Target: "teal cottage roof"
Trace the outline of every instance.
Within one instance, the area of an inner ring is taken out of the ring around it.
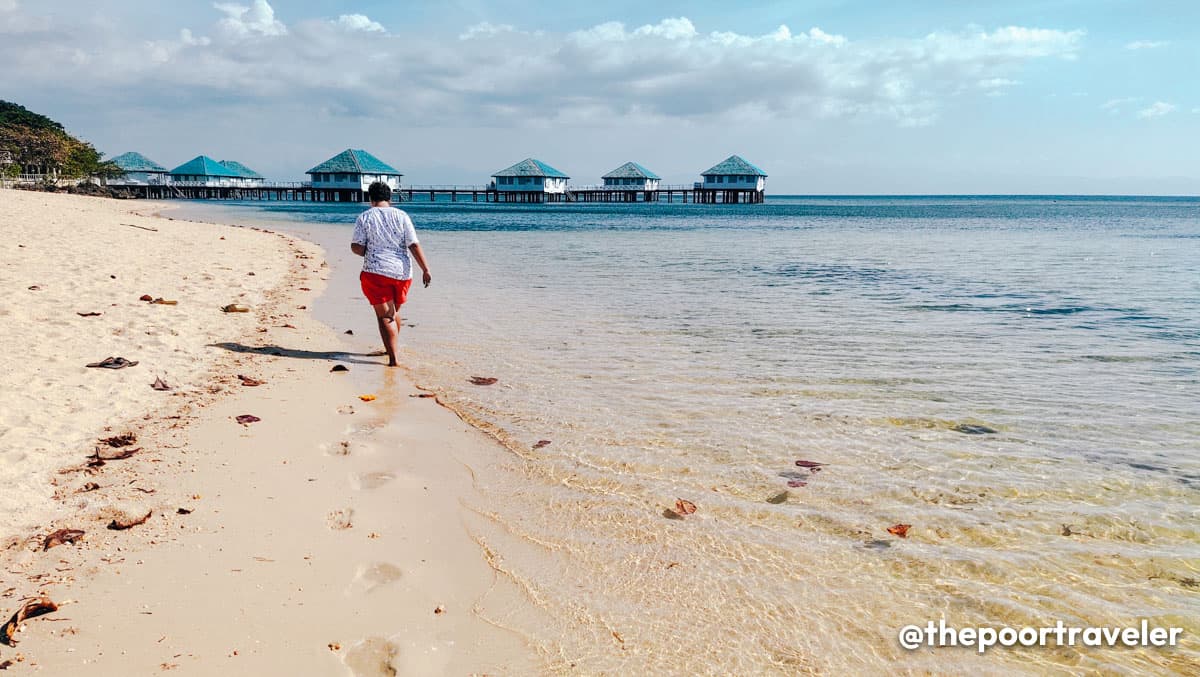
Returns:
[[[171,170],[170,174],[175,175],[200,176],[210,176],[234,178],[240,178],[240,176],[215,160],[207,156],[201,155]]]
[[[222,160],[218,163],[243,178],[258,179],[263,179],[264,177],[240,162],[229,160]]]
[[[768,175],[764,171],[737,155],[733,155],[704,172],[702,172],[702,176],[725,175],[748,175],[765,177]]]
[[[308,170],[306,174],[325,173],[380,174],[403,176],[398,170],[384,162],[365,150],[357,149],[347,149],[324,162]]]
[[[558,170],[536,159],[529,158],[491,175],[495,177],[542,177],[567,179],[571,177]]]
[[[136,152],[127,152],[112,158],[111,159],[119,168],[127,172],[167,172],[166,168]]]
[[[626,162],[626,163],[604,175],[602,179],[619,178],[627,178],[642,179],[661,180],[659,176],[636,162]]]

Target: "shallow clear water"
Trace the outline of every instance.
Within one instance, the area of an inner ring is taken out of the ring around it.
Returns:
[[[415,377],[517,451],[505,467],[477,469],[484,497],[468,524],[505,576],[518,584],[544,615],[483,608],[485,615],[530,637],[564,673],[793,674],[798,672],[1126,670],[1195,673],[1200,664],[1200,200],[1176,198],[923,198],[772,198],[764,205],[560,205],[408,204],[435,272],[435,285],[411,295],[404,340]],[[1178,649],[994,649],[982,658],[964,649],[903,651],[895,638],[900,626],[944,618],[949,625],[1127,625],[1142,619],[1186,628]],[[340,251],[359,206],[266,204],[224,206],[225,220],[285,223]],[[352,262],[338,254],[334,286],[317,312],[369,338],[368,311],[354,295]],[[699,508],[684,520],[663,517],[679,496]],[[470,386],[471,375],[498,377],[495,387]],[[887,533],[896,522],[913,525],[905,540]],[[825,463],[817,473],[795,465],[797,459]]]

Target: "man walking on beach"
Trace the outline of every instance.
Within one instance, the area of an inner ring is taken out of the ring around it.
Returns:
[[[358,216],[352,238],[351,251],[365,258],[360,280],[362,291],[375,312],[381,337],[389,360],[388,366],[398,366],[397,351],[401,305],[405,302],[412,280],[412,258],[416,259],[423,272],[423,285],[428,288],[432,278],[411,219],[404,211],[391,207],[390,202],[392,190],[385,182],[374,182],[367,188],[371,207]]]

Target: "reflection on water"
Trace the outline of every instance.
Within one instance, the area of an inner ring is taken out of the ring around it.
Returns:
[[[744,674],[935,672],[1157,671],[1193,675],[1200,666],[1200,416],[1199,202],[1175,199],[783,199],[759,206],[571,206],[510,209],[495,205],[424,205],[411,210],[437,273],[435,286],[414,293],[404,340],[418,380],[519,450],[504,467],[476,469],[487,502],[473,506],[470,526],[496,566],[555,620],[553,626],[485,605],[484,613],[528,636],[563,673]],[[901,626],[944,618],[950,625],[1128,625],[1141,618],[1186,629],[1179,649],[1002,649],[983,656],[955,649],[903,651],[894,637]],[[264,216],[317,223],[342,219],[350,210],[308,205]],[[679,520],[663,517],[679,497],[696,503],[698,511]],[[307,226],[317,236],[340,242],[345,227]],[[472,374],[498,377],[495,386],[471,386]],[[903,540],[886,531],[896,522],[913,525]]]

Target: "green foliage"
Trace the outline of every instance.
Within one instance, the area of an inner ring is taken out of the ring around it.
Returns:
[[[66,161],[72,139],[64,132],[24,127],[17,125],[0,125],[0,149],[11,151],[15,163],[24,166],[60,166]]]
[[[102,155],[92,144],[78,139],[67,133],[62,125],[45,116],[32,112],[17,104],[0,100],[0,149],[12,152],[15,167],[20,174],[25,167],[55,167],[64,178],[83,178],[95,176],[105,179],[120,177],[124,172],[112,162],[102,160]]]
[[[66,133],[63,126],[47,117],[33,112],[16,103],[0,100],[0,126],[9,125],[33,130]]]

